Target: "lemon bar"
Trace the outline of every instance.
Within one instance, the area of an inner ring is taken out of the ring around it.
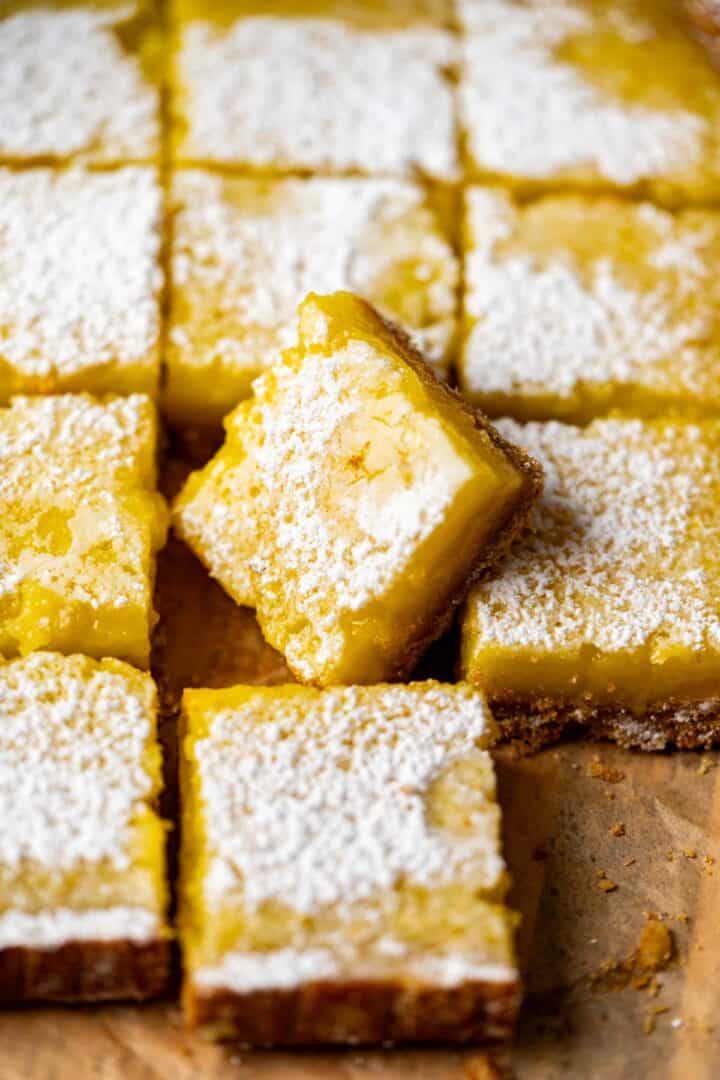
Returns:
[[[21,164],[79,160],[103,165],[158,159],[160,143],[160,72],[158,27],[152,0],[8,0],[0,6],[0,160]]]
[[[0,169],[0,403],[6,403],[13,394],[87,391],[96,394],[141,392],[156,395],[159,379],[159,298],[162,285],[160,258],[163,201],[154,169],[132,167],[104,172]]]
[[[462,633],[462,674],[486,692],[506,733],[535,747],[574,727],[642,749],[706,746],[720,738],[720,426],[718,422],[689,423],[611,418],[596,420],[583,430],[553,421],[522,426],[513,421],[498,422],[503,435],[526,446],[546,467],[546,489],[531,518],[531,528],[493,578],[478,585],[469,597]]]
[[[466,30],[460,87],[460,116],[468,168],[475,177],[499,179],[523,193],[550,187],[622,190],[671,205],[716,201],[720,195],[720,82],[708,55],[690,33],[680,5],[671,0],[609,0],[603,4],[585,0],[461,0],[460,11]]]
[[[226,420],[226,444],[203,470],[191,476],[175,505],[177,530],[237,603],[255,606],[266,640],[283,654],[296,677],[317,684],[374,682],[406,675],[429,643],[446,627],[472,576],[494,559],[522,523],[539,486],[537,467],[497,435],[484,419],[436,379],[409,344],[367,304],[347,292],[325,297],[310,295],[300,307],[299,345],[255,382],[255,397],[240,405]]]
[[[673,214],[645,203],[633,204],[603,196],[554,195],[520,207],[501,191],[477,187],[466,192],[463,340],[457,373],[462,392],[491,415],[509,415],[521,419],[566,419],[580,424],[613,410],[644,417],[670,413],[700,416],[720,413],[720,213],[690,209]]]
[[[40,653],[0,664],[0,977],[1,1002],[41,1000],[93,1001],[125,997],[144,998],[162,991],[169,965],[165,909],[164,826],[153,810],[161,784],[160,751],[156,741],[156,692],[150,677],[119,661]]]
[[[389,317],[403,324],[441,375],[447,376],[450,346],[454,336],[458,265],[448,238],[447,216],[418,185],[398,180],[332,178],[265,180],[220,176],[197,170],[176,171],[173,180],[173,273],[165,409],[176,424],[215,424],[250,392],[251,382],[280,350],[296,343],[296,306],[310,291],[327,292],[346,287],[365,296]]]
[[[46,397],[13,399],[11,406],[0,410],[0,655],[9,657],[44,648],[66,653],[81,652],[95,657],[114,656],[143,666],[147,665],[150,633],[153,624],[152,595],[155,552],[162,546],[166,529],[166,508],[155,489],[156,414],[151,400],[141,395],[98,401],[84,394]]]
[[[428,683],[318,690],[295,686],[186,691],[183,706],[186,733],[181,771],[184,798],[180,930],[185,962],[184,1002],[188,1023],[215,1038],[237,1038],[252,1044],[303,1044],[396,1041],[465,1041],[509,1035],[518,1001],[518,979],[513,956],[513,917],[503,905],[507,876],[500,851],[500,815],[490,754],[495,728],[483,696],[467,687]]]
[[[421,4],[418,18],[412,4],[400,6],[401,19],[392,18],[392,5],[371,4],[363,15],[363,4],[341,5],[291,4],[284,15],[284,5],[225,4],[215,13],[210,4],[177,4],[176,49],[173,65],[174,158],[181,164],[219,164],[261,171],[405,176],[417,173],[440,180],[454,180],[457,170],[453,93],[447,70],[456,62],[456,39],[447,29],[432,24]]]

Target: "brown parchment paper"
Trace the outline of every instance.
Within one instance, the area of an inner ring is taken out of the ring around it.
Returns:
[[[631,754],[606,745],[570,743],[529,758],[516,758],[508,747],[496,755],[505,820],[506,854],[514,880],[511,902],[523,915],[518,944],[526,985],[526,997],[513,1052],[435,1050],[319,1053],[252,1052],[206,1045],[183,1031],[175,991],[157,1004],[80,1009],[44,1008],[0,1013],[0,1080],[363,1080],[490,1080],[507,1075],[529,1080],[558,1077],[700,1079],[720,1075],[720,754]],[[176,817],[176,706],[183,685],[230,685],[235,682],[280,683],[290,677],[281,658],[264,643],[252,613],[233,605],[184,546],[172,539],[159,562],[156,605],[161,615],[155,637],[153,667],[164,703],[161,728],[167,779],[164,812]],[[645,971],[635,955],[648,919],[660,920],[672,934],[673,958],[661,971]],[[187,469],[175,460],[164,477],[170,492]]]

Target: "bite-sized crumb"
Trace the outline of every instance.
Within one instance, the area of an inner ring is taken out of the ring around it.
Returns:
[[[645,912],[645,916],[648,920],[641,933],[635,950],[624,960],[617,961],[612,959],[605,962],[590,980],[592,988],[598,992],[624,989],[628,987],[638,990],[646,990],[653,997],[659,992],[659,984],[655,976],[667,967],[675,955],[674,939],[670,930],[657,918],[656,913]]]
[[[618,884],[609,879],[604,871],[598,871],[598,886],[600,890],[606,893],[612,892],[618,889]]]
[[[625,774],[622,770],[603,764],[598,755],[595,755],[591,761],[586,766],[585,772],[588,777],[599,779],[607,783],[615,784],[620,782],[625,778]]]

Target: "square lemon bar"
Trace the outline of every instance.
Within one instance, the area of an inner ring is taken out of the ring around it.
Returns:
[[[185,964],[184,1006],[188,1023],[215,1038],[237,1038],[252,1044],[298,1044],[495,1039],[510,1035],[520,995],[512,941],[514,918],[503,905],[507,878],[500,850],[500,815],[490,754],[495,728],[483,696],[469,687],[427,683],[319,690],[294,686],[185,691],[183,712],[186,730],[181,775],[184,798],[180,928]]]
[[[556,422],[521,425],[509,420],[498,422],[504,437],[519,441],[546,466],[546,489],[532,516],[531,527],[493,578],[479,584],[469,596],[462,634],[462,675],[485,691],[506,734],[535,747],[575,728],[642,749],[707,746],[720,736],[720,424],[614,419],[596,420],[583,430]]]
[[[555,195],[521,206],[501,191],[471,187],[466,196],[463,339],[457,375],[464,395],[492,415],[508,415],[523,419],[566,419],[580,423],[613,410],[646,417],[666,413],[703,415],[720,413],[720,213],[690,209],[673,214],[645,203],[633,204],[607,197]]]
[[[407,3],[397,6],[374,3],[223,3],[217,6],[190,0],[175,3],[176,53],[173,64],[174,158],[181,164],[219,164],[261,171],[405,176],[419,174],[441,180],[453,180],[457,173],[453,88],[447,72],[456,62],[457,39],[433,15],[439,4]]]
[[[407,675],[430,642],[446,628],[472,577],[494,560],[522,524],[540,483],[538,467],[498,436],[488,423],[435,378],[407,341],[365,303],[348,292],[327,297],[309,296],[300,307],[299,345],[256,381],[254,398],[242,404],[226,419],[226,444],[203,470],[191,476],[175,505],[175,523],[180,534],[237,603],[255,606],[263,633],[301,680],[318,683],[370,683]]]
[[[499,179],[524,193],[547,187],[623,190],[669,204],[716,201],[720,195],[720,79],[704,49],[691,36],[680,5],[671,0],[491,0],[460,0],[460,12],[466,28],[459,106],[468,169],[475,177]]]
[[[13,394],[87,390],[93,394],[142,392],[156,395],[159,381],[160,296],[163,280],[160,259],[162,224],[162,196],[154,168],[132,167],[103,172],[39,169],[20,171],[0,168],[0,403],[6,403]]]
[[[141,395],[98,401],[84,394],[14,399],[10,407],[0,410],[0,656],[13,656],[44,648],[66,653],[81,652],[95,657],[114,656],[146,667],[150,634],[154,621],[152,599],[155,553],[164,543],[167,511],[155,485],[156,415],[152,401]]]
[[[80,160],[103,165],[158,159],[160,146],[160,61],[159,36],[154,0],[6,0],[0,7],[0,160],[20,164],[35,164],[56,161]]]
[[[449,238],[451,209],[413,183],[398,180],[330,178],[267,180],[221,176],[198,170],[180,170],[173,176],[172,284],[165,409],[175,424],[214,425],[251,391],[251,382],[281,350],[296,343],[296,307],[308,293],[347,289],[362,294],[389,317],[404,325],[439,373],[447,376],[450,347],[454,337],[458,266]]]
[[[90,1001],[127,997],[143,998],[162,992],[168,976],[164,828],[154,809],[161,783],[160,751],[156,741],[156,692],[150,677],[121,662],[41,652],[0,665],[0,1002],[43,1000]]]

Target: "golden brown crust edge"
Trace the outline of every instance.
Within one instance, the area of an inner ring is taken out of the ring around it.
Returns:
[[[504,740],[512,742],[521,753],[534,754],[549,745],[580,734],[598,741],[610,741],[625,749],[657,751],[673,747],[679,749],[707,749],[720,744],[720,697],[697,702],[668,701],[650,704],[642,712],[620,705],[584,705],[547,699],[491,701],[491,708]]]
[[[170,942],[162,940],[140,943],[123,940],[119,941],[72,941],[53,949],[13,947],[0,950],[0,1001],[3,1005],[42,1002],[87,1003],[130,999],[139,1001],[158,996],[167,988],[171,966]]]
[[[342,983],[318,982],[291,989],[240,993],[227,989],[202,990],[187,979],[183,990],[183,1005],[187,1026],[212,1039],[237,1041],[254,1046],[279,1046],[364,1045],[388,1043],[452,1043],[463,1044],[506,1041],[512,1035],[522,995],[518,976],[505,982],[469,982],[453,987],[410,987],[386,981],[362,981]]]

